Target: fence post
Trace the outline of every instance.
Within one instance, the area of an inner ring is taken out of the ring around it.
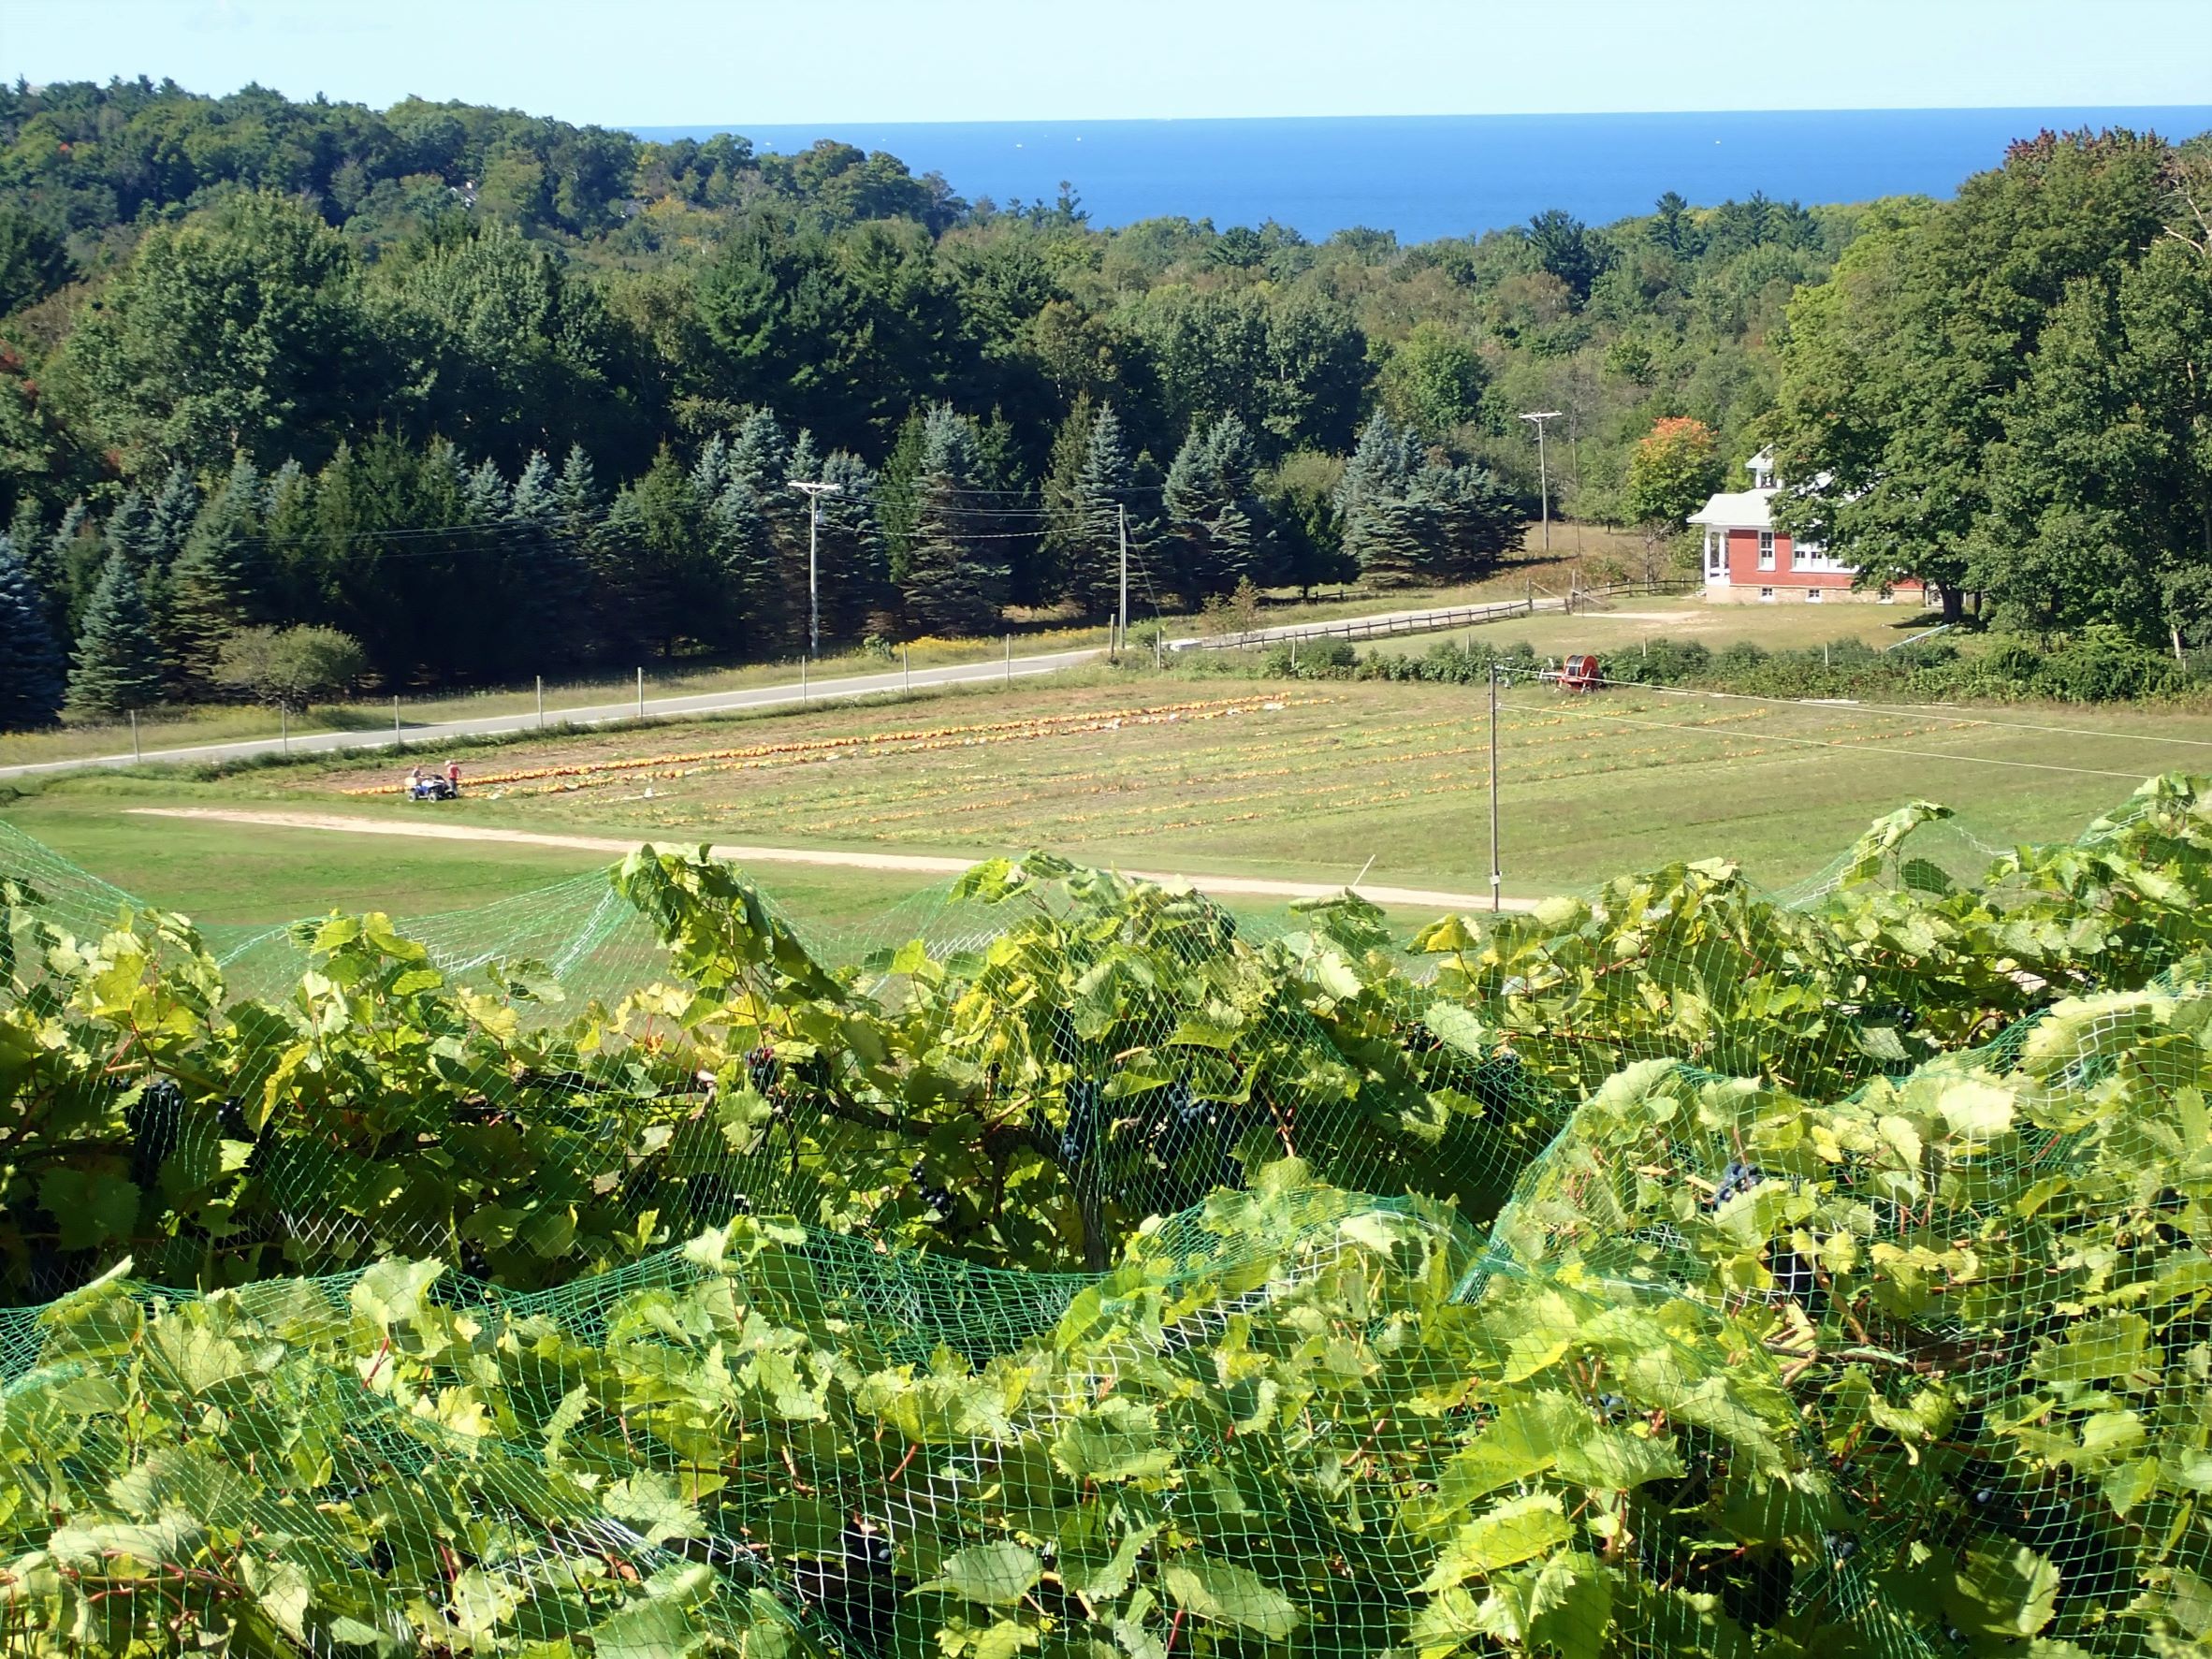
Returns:
[[[401,735],[399,693],[393,695],[393,726],[395,749],[403,747]]]
[[[543,677],[540,674],[536,678],[536,706],[538,726],[543,729],[545,725],[545,711],[543,683]]]
[[[905,643],[901,643],[902,692],[910,693],[910,647]]]
[[[1012,636],[1010,633],[1005,639],[1005,682],[1011,685],[1011,659]]]
[[[642,722],[646,716],[643,673],[642,665],[636,669],[636,696],[637,717]]]
[[[288,739],[288,707],[280,702],[280,732],[282,750],[287,756],[289,751]]]
[[[801,666],[801,674],[802,707],[808,706],[809,699],[808,667],[807,659],[802,656]]]
[[[132,736],[133,753],[135,762],[142,758],[137,710],[133,709],[128,712]]]

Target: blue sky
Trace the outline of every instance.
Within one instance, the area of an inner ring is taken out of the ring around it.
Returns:
[[[2173,105],[2212,103],[2212,0],[0,0],[0,72],[36,81],[149,74],[217,94],[255,80],[286,93],[386,104],[407,94],[513,106],[570,120],[617,124],[744,124],[1861,108]]]

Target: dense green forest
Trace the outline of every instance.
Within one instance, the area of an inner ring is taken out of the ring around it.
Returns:
[[[1760,197],[1696,209],[1670,193],[1649,216],[1594,228],[1554,210],[1516,229],[1403,248],[1390,233],[1350,229],[1316,244],[1285,228],[1157,219],[1110,231],[1091,226],[1073,186],[1052,203],[970,202],[890,156],[827,141],[793,157],[757,153],[739,137],[668,143],[468,105],[296,103],[256,87],[217,100],[145,81],[0,89],[0,726],[220,691],[277,631],[312,626],[351,671],[390,686],[465,683],[654,655],[772,655],[804,648],[808,512],[792,482],[835,482],[819,526],[826,637],[989,632],[1011,606],[1102,613],[1126,522],[1142,611],[1256,584],[1413,585],[1476,575],[1517,544],[1537,484],[1523,409],[1557,408],[1552,486],[1567,512],[1666,530],[1680,493],[1716,487],[1757,443],[1782,436],[1802,476],[1848,481],[1852,505],[1823,531],[1889,575],[1918,559],[1950,598],[2045,591],[1997,575],[2000,517],[2033,560],[2113,560],[2148,533],[2167,548],[2116,607],[2095,594],[2029,618],[2042,627],[2114,621],[2147,638],[2194,627],[2208,606],[2204,377],[2205,243],[2187,153],[2130,134],[2033,141],[1950,202],[1807,208]],[[1851,289],[1829,282],[1947,237],[1948,254],[1913,254],[1925,332],[1956,351],[1897,347],[1899,365],[1973,416],[1863,371]],[[2116,409],[2153,409],[2095,502],[2074,501],[2054,460]],[[2133,380],[2090,387],[2019,368],[2060,313],[2059,333],[2089,364],[2114,329],[2128,336]],[[1899,528],[1905,460],[1950,473],[1939,546]],[[1706,434],[1660,490],[1636,476],[1637,447],[1662,420]],[[1851,448],[1821,424],[1848,403]]]

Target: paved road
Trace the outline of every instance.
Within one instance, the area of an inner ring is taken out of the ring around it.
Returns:
[[[897,671],[813,681],[803,689],[798,681],[685,696],[645,700],[648,720],[849,699],[928,687],[983,682],[1048,674],[1080,664],[1102,653],[1094,648],[915,671],[909,677]],[[295,734],[287,745],[280,738],[259,739],[123,753],[0,766],[0,778],[159,763],[204,763],[285,752],[307,753],[392,748],[393,732],[386,729]],[[402,735],[408,743],[429,744],[444,738],[523,731],[541,724],[534,711],[447,721],[401,725]],[[546,709],[543,723],[585,726],[637,720],[638,705],[633,701]]]
[[[638,839],[523,831],[460,822],[440,822],[429,818],[405,821],[287,810],[207,808],[127,808],[132,815],[222,822],[345,834],[513,844],[624,855],[640,844]],[[712,855],[741,865],[785,864],[948,875],[963,874],[976,860],[938,855],[725,844],[711,847]],[[1190,885],[1214,895],[1307,899],[1327,897],[1345,891],[1344,886],[1261,878],[1128,870],[1122,873],[1142,880]],[[1489,907],[1488,895],[1361,882],[1353,890],[1375,904],[1469,913]],[[1535,900],[1507,898],[1501,907],[1511,911],[1532,910]],[[696,843],[677,842],[687,851]]]

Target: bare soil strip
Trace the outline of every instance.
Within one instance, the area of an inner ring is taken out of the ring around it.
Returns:
[[[196,808],[129,808],[134,815],[205,820],[283,828],[447,840],[494,842],[624,855],[640,843],[641,837],[618,838],[531,832],[469,824],[399,822],[306,812]],[[973,860],[932,855],[716,844],[711,853],[739,865],[789,864],[952,876],[969,868]],[[1344,890],[1341,885],[1232,876],[1193,875],[1131,870],[1123,873],[1142,880],[1184,883],[1215,895],[1303,899],[1326,897]],[[1476,911],[1488,907],[1489,895],[1361,883],[1354,891],[1375,905],[1432,910],[1436,912]],[[1507,898],[1504,908],[1518,910],[1533,910],[1535,901]]]

